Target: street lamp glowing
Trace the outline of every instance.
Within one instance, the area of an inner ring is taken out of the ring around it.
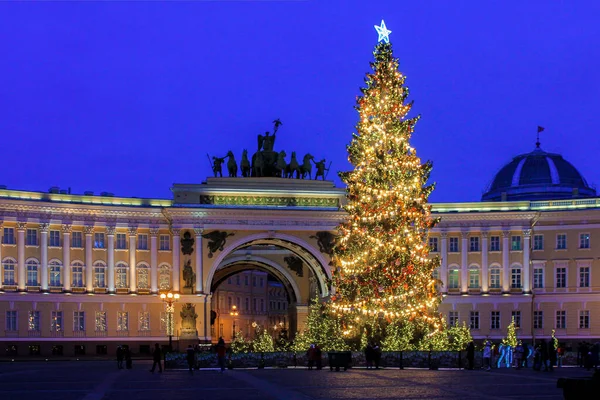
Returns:
[[[167,295],[167,296],[169,299],[173,298],[173,295],[170,291]]]
[[[161,300],[165,303],[167,315],[167,333],[169,337],[169,349],[172,350],[172,337],[174,333],[174,313],[175,309],[174,304],[181,296],[177,293],[174,294],[170,292],[166,293],[161,293],[160,296]]]
[[[237,306],[235,305],[233,305],[231,309],[230,314],[232,316],[238,316],[239,314],[238,309],[237,311]]]
[[[163,294],[160,294],[160,298],[163,300],[167,298],[166,297],[165,293],[161,293]]]

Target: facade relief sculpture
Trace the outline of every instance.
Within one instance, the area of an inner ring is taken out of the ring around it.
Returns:
[[[212,258],[215,253],[219,251],[222,251],[226,242],[226,238],[235,234],[233,233],[229,233],[222,231],[213,231],[202,235],[202,237],[208,240],[207,247],[209,250],[208,257]]]
[[[190,337],[197,337],[198,335],[196,324],[197,319],[198,315],[195,311],[195,305],[189,303],[185,303],[182,308],[180,313],[181,321],[181,337],[187,338]]]

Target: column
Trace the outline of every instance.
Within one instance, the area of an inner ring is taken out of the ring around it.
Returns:
[[[93,285],[94,281],[93,279],[94,275],[93,260],[93,240],[94,226],[84,226],[85,240],[85,275],[86,291],[89,293],[93,292]]]
[[[503,292],[510,292],[510,273],[509,256],[510,246],[509,242],[510,232],[508,231],[503,231],[502,233],[503,237],[502,250],[503,277],[502,286]]]
[[[136,292],[137,288],[136,281],[137,281],[136,270],[136,247],[137,227],[129,227],[128,234],[129,232],[129,274],[130,292],[132,293]]]
[[[523,293],[530,293],[532,289],[530,285],[530,249],[531,229],[527,229],[523,231],[524,242],[523,245]]]
[[[173,239],[173,247],[172,251],[173,256],[172,261],[173,259],[172,273],[173,271],[172,282],[172,287],[174,292],[179,292],[180,288],[180,264],[179,266],[180,260],[180,229],[174,228],[172,229]]]
[[[481,260],[482,266],[481,285],[483,293],[487,293],[489,289],[488,265],[488,232],[486,231],[481,232],[482,240],[482,245],[481,252],[482,256]]]
[[[49,223],[40,223],[40,251],[41,271],[40,282],[42,291],[47,291],[48,289],[49,272],[48,271],[48,239]]]
[[[196,265],[196,274],[195,293],[203,293],[203,281],[204,277],[203,272],[203,253],[202,238],[203,228],[194,228],[196,237],[195,241],[196,245],[195,261]]]
[[[65,291],[71,291],[71,281],[70,248],[70,236],[72,228],[72,225],[68,224],[62,224],[63,238],[63,287]]]
[[[469,276],[468,273],[469,272],[468,265],[468,232],[461,232],[461,293],[467,293],[468,291]]]
[[[204,300],[205,304],[204,305],[204,322],[203,333],[205,343],[210,343],[212,339],[211,330],[211,312],[212,294],[206,294]],[[218,325],[215,328],[215,333],[218,338],[219,335]],[[214,324],[218,324],[216,320]]]
[[[115,233],[115,226],[106,226],[107,242],[107,284],[109,293],[115,293],[115,273],[114,269],[115,265],[114,260]]]
[[[17,280],[18,290],[26,290],[26,284],[25,257],[25,238],[26,222],[17,222]]]
[[[152,227],[150,230],[150,250],[151,252],[150,267],[151,293],[158,293],[158,269],[157,260],[158,256],[157,237],[160,230],[156,227]]]
[[[442,293],[447,293],[447,282],[448,278],[447,263],[447,236],[448,236],[447,232],[441,232],[441,262],[440,277],[442,284],[442,290],[441,288]]]

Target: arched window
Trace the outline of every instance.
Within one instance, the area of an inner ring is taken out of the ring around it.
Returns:
[[[522,287],[522,275],[521,266],[519,265],[513,265],[511,268],[511,289],[521,289]]]
[[[83,263],[76,261],[71,264],[72,284],[72,286],[75,287],[79,288],[84,287],[84,268]]]
[[[469,286],[468,284],[469,289],[479,289],[480,287],[480,271],[478,266],[474,265],[473,265],[469,267]]]
[[[136,268],[137,280],[137,288],[140,289],[148,289],[149,287],[149,269],[148,265],[144,263],[139,263]]]
[[[171,289],[171,270],[170,266],[166,264],[163,264],[159,266],[159,290],[167,290]]]
[[[2,261],[2,270],[3,268],[2,275],[3,285],[16,285],[15,273],[16,261],[12,259],[7,258]]]
[[[37,260],[29,260],[26,262],[27,278],[27,286],[39,286],[39,264]]]
[[[119,289],[128,288],[128,266],[124,263],[121,262],[116,265],[115,272],[115,286]]]
[[[94,287],[99,288],[106,288],[106,266],[103,262],[97,261],[94,265]]]
[[[49,263],[48,271],[49,269],[49,286],[54,287],[62,287],[62,266],[60,261],[56,260],[52,260]]]
[[[501,287],[501,271],[500,267],[496,266],[492,266],[489,270],[489,288],[492,289],[500,289]]]
[[[460,286],[460,271],[456,268],[452,268],[448,270],[448,288],[451,289],[458,289]]]
[[[441,282],[440,284],[439,277],[439,269],[435,268],[432,273],[432,277],[435,282],[435,284],[436,290],[440,290]]]

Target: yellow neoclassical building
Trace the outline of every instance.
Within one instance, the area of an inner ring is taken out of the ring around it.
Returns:
[[[270,325],[267,276],[274,276],[281,285],[274,289],[279,297],[285,291],[285,310],[277,310],[277,321],[284,321],[291,334],[303,326],[311,297],[331,295],[331,238],[344,215],[345,190],[328,181],[246,177],[242,178],[210,178],[203,184],[173,185],[173,199],[120,198],[109,193],[74,195],[56,188],[41,193],[0,188],[0,219],[2,238],[0,249],[0,313],[4,318],[4,330],[0,330],[1,356],[113,354],[118,344],[129,344],[135,352],[147,352],[155,341],[166,345],[170,334],[176,342],[211,342],[221,335],[229,336],[232,322],[230,299]],[[529,339],[556,335],[569,343],[600,338],[600,230],[600,199],[577,170],[561,157],[538,149],[516,157],[499,171],[480,203],[435,203],[432,210],[442,221],[430,234],[431,255],[441,257],[441,266],[436,272],[444,298],[440,310],[451,324],[464,321],[471,325],[474,338],[502,338],[513,317],[519,326],[519,336]],[[242,300],[235,299],[237,290],[230,278],[246,271],[257,271],[246,275],[256,295]],[[170,308],[159,294],[170,292],[180,296]]]

